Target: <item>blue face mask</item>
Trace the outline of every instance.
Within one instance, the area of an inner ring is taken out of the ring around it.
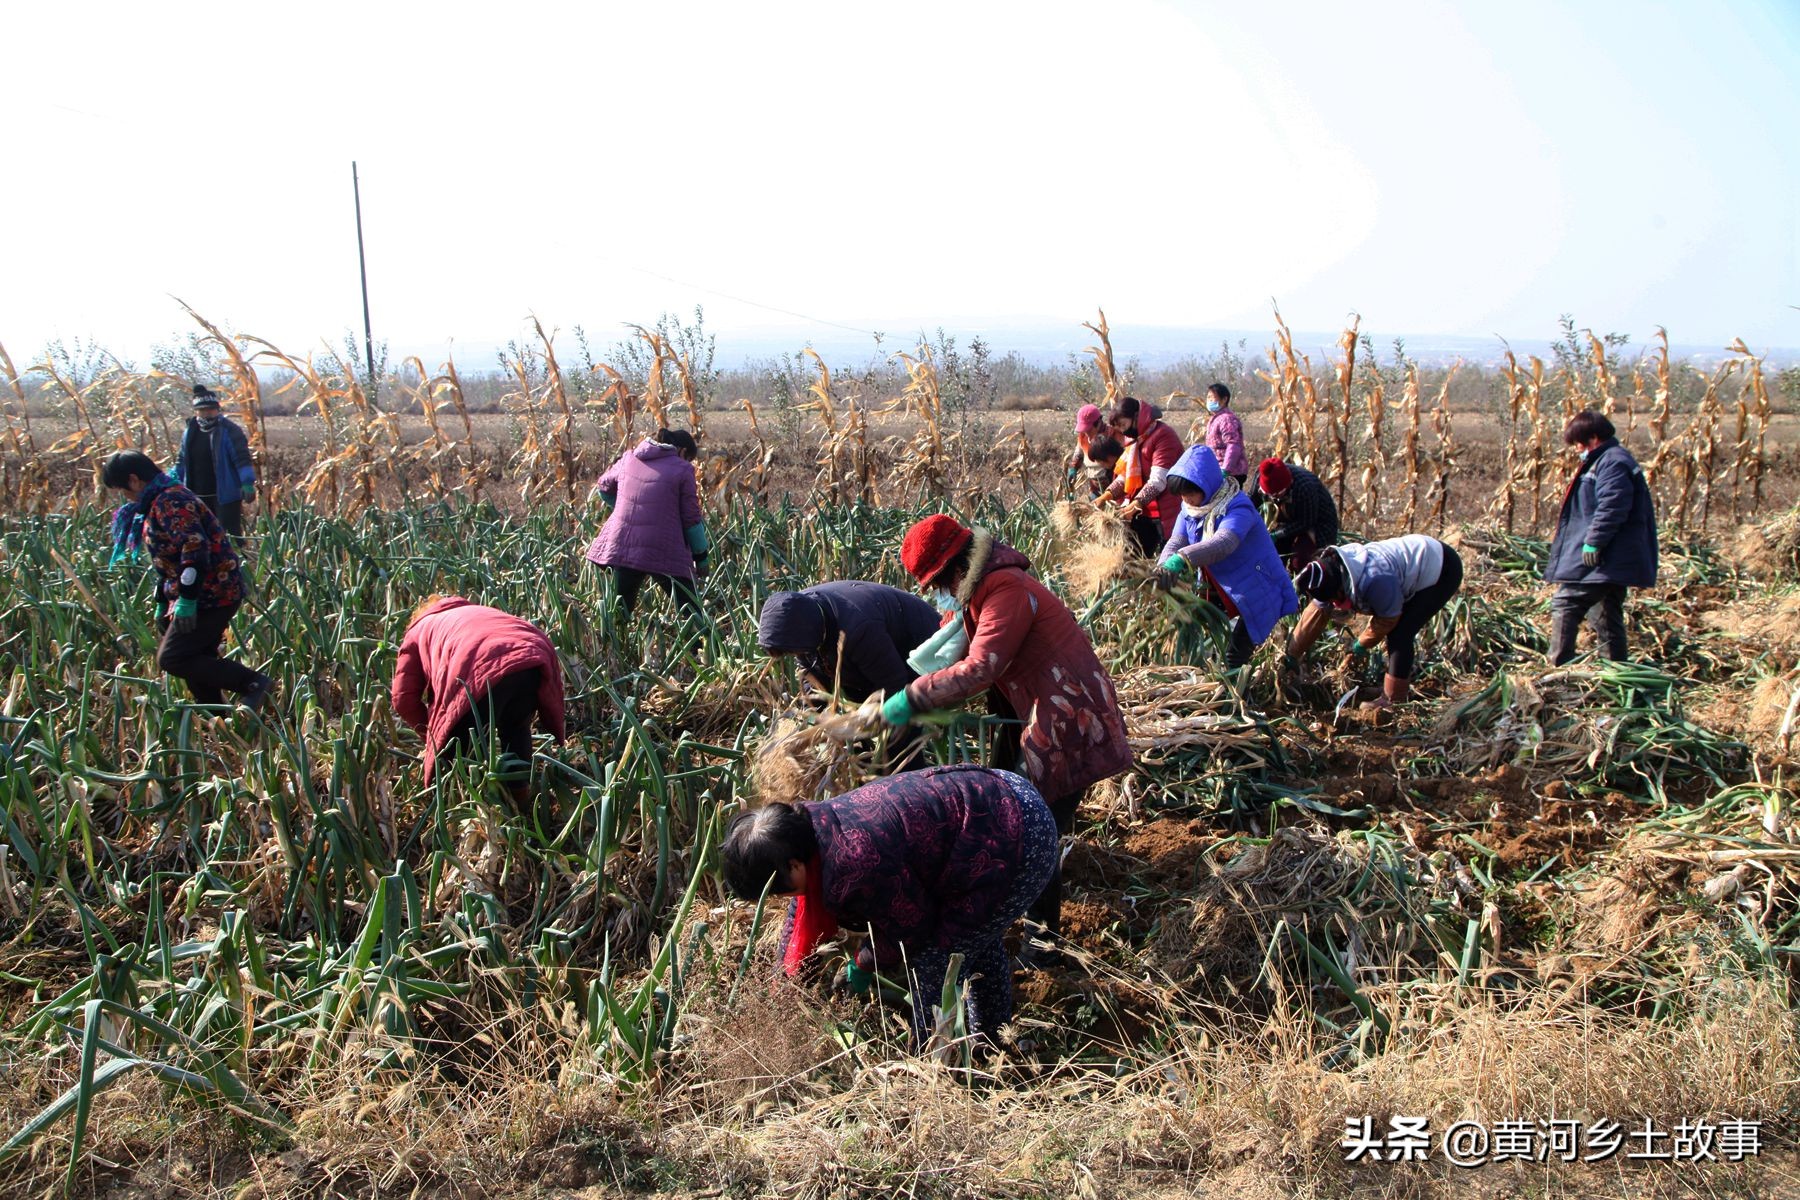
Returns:
[[[948,614],[956,609],[956,601],[953,593],[941,588],[933,590],[931,601],[940,613]]]
[[[1215,400],[1208,400],[1206,403],[1207,412],[1215,414],[1220,411],[1221,407],[1220,403]]]
[[[1583,449],[1579,451],[1579,459],[1584,462],[1587,461],[1592,453],[1592,449]]]

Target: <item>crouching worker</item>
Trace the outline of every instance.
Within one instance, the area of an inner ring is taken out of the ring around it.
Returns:
[[[885,702],[882,715],[891,725],[906,725],[919,713],[952,708],[987,692],[991,711],[1024,724],[1009,726],[993,748],[993,765],[1025,776],[1046,801],[1060,833],[1069,833],[1080,800],[1089,785],[1122,772],[1130,765],[1131,753],[1113,682],[1088,638],[1064,603],[1031,574],[1026,556],[982,530],[973,530],[940,513],[916,523],[902,539],[901,562],[947,615],[927,672]],[[1053,938],[1060,933],[1061,887],[1057,871],[1028,913]],[[1027,961],[1048,961],[1049,956],[1033,952]]]
[[[784,960],[785,970],[794,975],[808,954],[840,926],[867,926],[871,936],[848,971],[852,990],[867,992],[876,970],[909,981],[915,1049],[923,1049],[933,1027],[933,1003],[940,996],[951,954],[963,955],[960,978],[968,983],[969,1032],[993,1038],[1013,1015],[1012,973],[1002,941],[1009,928],[1042,893],[1058,867],[1057,824],[1034,786],[1010,771],[965,765],[934,767],[882,779],[831,799],[795,804],[775,802],[739,815],[728,828],[722,848],[724,882],[738,898],[751,902],[768,893],[796,897]]]
[[[1290,667],[1306,653],[1330,622],[1333,610],[1370,614],[1370,624],[1349,652],[1353,663],[1360,663],[1374,646],[1385,639],[1388,662],[1382,695],[1372,707],[1384,708],[1407,699],[1415,664],[1415,639],[1422,628],[1458,591],[1464,572],[1458,552],[1438,539],[1412,533],[1395,539],[1329,548],[1302,570],[1297,587],[1314,601],[1295,629],[1286,652]]]
[[[1310,470],[1270,457],[1259,464],[1257,490],[1250,498],[1256,503],[1259,495],[1269,497],[1276,509],[1276,524],[1269,529],[1274,545],[1292,573],[1298,573],[1325,548],[1336,544],[1339,536],[1339,516],[1329,489]]]
[[[759,620],[758,645],[769,656],[793,655],[804,676],[817,688],[858,704],[877,694],[897,694],[919,676],[907,656],[937,633],[941,617],[930,604],[897,588],[873,582],[845,581],[818,584],[803,590],[773,593],[764,603]],[[909,727],[893,730],[886,741],[886,758],[891,766],[899,762],[916,740],[915,732]]]
[[[460,597],[431,596],[415,610],[401,645],[390,695],[394,712],[425,739],[424,781],[429,784],[437,770],[460,749],[480,749],[491,731],[501,750],[529,765],[533,755],[532,728],[537,717],[557,742],[565,738],[564,686],[559,661],[545,633],[525,620]],[[528,791],[523,780],[508,784],[514,802],[523,803]]]
[[[226,630],[244,599],[246,587],[233,544],[217,517],[195,494],[166,474],[144,453],[123,450],[110,456],[101,467],[104,486],[122,493],[131,501],[131,511],[120,510],[113,519],[116,538],[122,526],[129,544],[132,528],[158,574],[157,599],[163,630],[156,663],[167,673],[185,681],[198,704],[221,705],[224,691],[236,693],[242,706],[256,712],[274,685],[269,677],[220,655]]]
[[[1234,479],[1225,475],[1214,452],[1205,445],[1189,446],[1168,477],[1169,490],[1181,503],[1181,514],[1163,550],[1162,569],[1174,576],[1194,573],[1211,588],[1231,622],[1225,664],[1232,686],[1240,686],[1255,650],[1283,617],[1298,611],[1298,598],[1259,512]]]

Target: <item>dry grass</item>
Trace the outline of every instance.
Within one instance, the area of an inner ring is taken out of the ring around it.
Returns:
[[[757,748],[749,769],[754,791],[761,802],[782,801],[790,803],[838,795],[874,778],[879,773],[869,738],[881,728],[879,697],[853,709],[834,704],[822,712],[796,710],[778,718]]]
[[[1090,600],[1100,595],[1113,582],[1128,575],[1138,556],[1130,540],[1128,528],[1115,507],[1075,501],[1061,501],[1053,507],[1051,519],[1062,576],[1074,595]]]

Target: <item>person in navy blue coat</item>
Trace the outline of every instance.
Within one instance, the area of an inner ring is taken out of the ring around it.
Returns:
[[[874,582],[841,581],[816,584],[803,590],[772,593],[764,603],[759,621],[758,646],[768,655],[794,654],[798,666],[823,691],[839,691],[849,701],[861,702],[877,692],[893,695],[919,676],[906,662],[909,655],[937,632],[943,618],[929,602],[899,589]]]
[[[1571,419],[1564,431],[1564,443],[1580,450],[1581,464],[1566,490],[1545,573],[1546,580],[1559,585],[1551,603],[1550,663],[1558,666],[1574,658],[1579,627],[1584,617],[1591,621],[1603,654],[1611,660],[1624,660],[1628,650],[1623,604],[1628,588],[1653,586],[1658,570],[1657,528],[1653,500],[1641,466],[1617,440],[1615,427],[1605,415],[1586,409]]]
[[[909,656],[937,632],[942,619],[937,609],[919,597],[887,585],[863,581],[834,581],[770,595],[760,611],[758,646],[769,656],[792,655],[804,676],[822,691],[836,693],[857,704],[879,693],[889,697],[899,694],[920,675],[907,661]],[[921,746],[918,728],[906,725],[886,732],[883,757],[891,770],[917,765]]]

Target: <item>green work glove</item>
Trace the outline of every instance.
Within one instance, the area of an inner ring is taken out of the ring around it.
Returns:
[[[710,544],[704,523],[697,523],[686,528],[685,533],[686,542],[691,552],[698,557],[708,555],[710,548]]]
[[[1353,643],[1350,652],[1352,655],[1359,659],[1367,655],[1371,650],[1370,646],[1359,640]]]
[[[911,721],[913,714],[912,704],[905,690],[903,689],[884,700],[881,711],[883,717],[890,725],[903,726]]]
[[[245,503],[254,502],[255,498],[255,484],[249,484],[242,487],[240,500]]]
[[[1582,561],[1584,566],[1591,568],[1598,566],[1600,552],[1599,548],[1584,543],[1582,547]]]
[[[192,597],[180,597],[175,602],[171,611],[171,629],[177,634],[187,634],[193,632],[197,625],[197,599]]]
[[[1172,553],[1159,564],[1162,570],[1171,573],[1179,573],[1186,569],[1187,565],[1186,560],[1178,553]]]
[[[846,964],[845,977],[846,985],[851,993],[859,996],[869,994],[873,987],[875,976],[873,972],[863,969],[856,962],[852,961]]]

